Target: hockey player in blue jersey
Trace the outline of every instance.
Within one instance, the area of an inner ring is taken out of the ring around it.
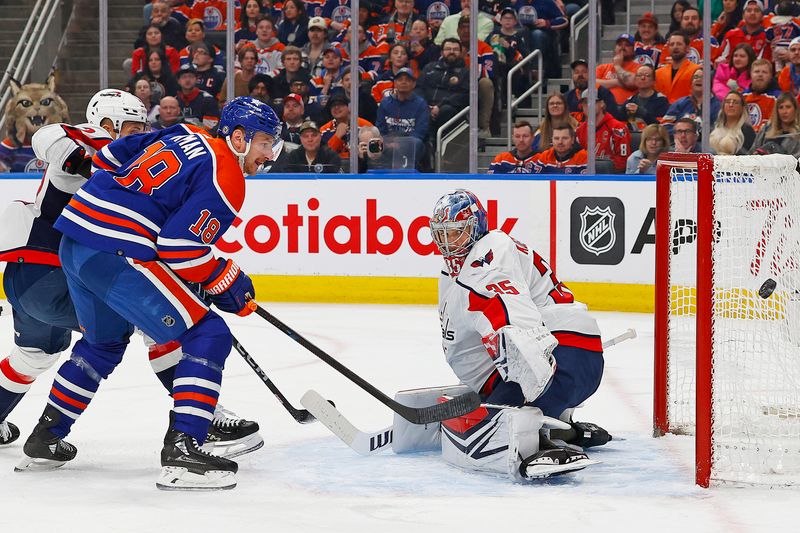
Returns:
[[[159,343],[177,340],[183,348],[183,356],[175,368],[172,411],[161,454],[162,473],[156,484],[161,489],[227,489],[235,487],[236,462],[201,451],[219,396],[223,368],[233,340],[225,322],[186,286],[186,282],[199,283],[219,310],[244,315],[251,311],[247,301],[256,295],[251,280],[233,261],[215,257],[211,247],[232,223],[244,201],[246,174],[254,174],[263,163],[276,159],[281,146],[279,120],[269,106],[249,97],[238,97],[222,110],[217,139],[193,126],[179,125],[155,133],[126,137],[97,151],[92,162],[101,169],[75,194],[54,226],[64,234],[59,254],[84,337],[74,345],[71,358],[58,371],[45,411],[24,446],[26,457],[18,468],[39,464],[59,465],[76,457],[76,448],[63,440],[95,394],[101,383],[119,363],[135,326]]]
[[[78,331],[78,322],[57,254],[61,233],[52,226],[72,196],[89,178],[92,155],[115,139],[143,132],[146,127],[147,111],[139,99],[130,93],[114,89],[106,89],[94,94],[87,107],[87,123],[78,125],[54,124],[43,127],[33,137],[32,146],[38,157],[48,165],[33,202],[13,201],[0,216],[0,261],[8,262],[3,279],[5,292],[13,308],[15,346],[10,355],[0,361],[0,446],[14,442],[19,437],[19,429],[5,419],[40,375],[56,363],[60,352],[69,347],[72,331]],[[205,447],[230,458],[263,446],[257,423],[238,418],[218,404]],[[181,356],[180,345],[173,341],[159,346],[148,339],[149,360],[157,376],[171,393],[175,367]]]

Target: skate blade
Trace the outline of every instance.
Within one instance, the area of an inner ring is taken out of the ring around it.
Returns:
[[[542,465],[532,464],[527,467],[526,472],[525,479],[542,479],[581,470],[592,465],[601,463],[601,461],[586,458],[578,460],[564,465]]]
[[[172,491],[204,491],[227,490],[233,489],[236,485],[236,480],[234,474],[229,471],[212,470],[202,474],[197,474],[190,472],[185,468],[181,467],[166,466],[162,468],[159,478],[156,483],[156,487],[161,490]]]
[[[235,441],[227,441],[207,442],[201,447],[203,451],[218,456],[230,459],[252,452],[261,448],[264,444],[264,440],[257,432]]]
[[[49,459],[28,457],[30,456],[24,456],[23,460],[14,468],[14,472],[26,472],[47,471],[56,469],[64,465],[68,461],[57,461]]]

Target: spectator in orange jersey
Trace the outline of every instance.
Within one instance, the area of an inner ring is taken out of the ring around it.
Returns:
[[[763,25],[763,3],[759,0],[746,0],[744,5],[743,20],[744,24],[739,27],[732,29],[727,33],[722,45],[722,51],[715,63],[727,62],[735,47],[741,43],[747,43],[752,46],[757,58],[772,60],[772,50]]]
[[[587,169],[588,155],[586,150],[576,143],[576,132],[570,124],[562,124],[553,128],[552,137],[552,147],[538,154],[533,157],[534,167],[534,172],[548,174],[585,174]]]
[[[533,138],[533,129],[531,125],[528,121],[522,120],[515,123],[512,130],[512,140],[514,147],[511,151],[503,152],[497,155],[489,166],[488,174],[533,173],[534,165],[533,160],[535,156],[532,146]]]
[[[677,100],[690,94],[691,90],[691,81],[693,73],[701,67],[690,61],[687,56],[687,51],[689,47],[689,38],[685,33],[677,32],[669,36],[667,47],[672,62],[657,69],[656,74],[655,90],[665,95],[671,104]]]
[[[635,75],[640,63],[635,61],[634,46],[634,36],[627,34],[621,34],[617,38],[615,46],[615,54],[611,63],[598,65],[596,69],[597,84],[610,90],[614,95],[617,105],[622,104],[636,92]]]
[[[774,78],[772,63],[765,59],[760,59],[755,61],[751,67],[751,84],[749,89],[744,94],[746,104],[751,123],[756,131],[759,131],[764,124],[768,121],[780,91]]]
[[[689,39],[686,52],[688,60],[697,64],[702,63],[703,57],[703,49],[704,37],[702,34],[702,22],[700,12],[696,7],[692,6],[685,8],[681,16],[680,31],[686,34]],[[711,50],[711,62],[715,61],[719,55],[720,51],[719,43],[714,37],[710,37],[709,42]],[[671,60],[670,55],[662,53],[660,60],[662,64],[668,64]],[[675,32],[671,31],[670,36]]]
[[[625,173],[626,161],[630,154],[630,133],[626,124],[614,118],[606,111],[605,102],[598,98],[596,106],[596,124],[595,153],[597,158],[610,159],[616,172]],[[584,122],[579,125],[577,132],[577,137],[580,144],[587,147],[592,146],[588,141],[588,122]],[[588,88],[581,97],[585,109],[588,96]]]
[[[342,159],[348,159],[350,155],[349,149],[350,135],[350,111],[349,102],[343,94],[335,94],[330,97],[328,104],[328,110],[333,119],[321,127],[322,141],[327,144],[333,151],[339,154]],[[373,126],[372,123],[359,117],[358,122],[359,128],[367,126]]]
[[[789,63],[781,71],[778,78],[778,81],[781,91],[797,96],[800,91],[800,37],[795,37],[791,42],[789,48]]]
[[[670,106],[665,114],[662,118],[661,122],[671,133],[675,123],[678,119],[687,117],[698,122],[702,114],[702,105],[704,86],[704,78],[702,69],[697,69],[692,76],[691,94],[685,97],[679,99]],[[713,93],[711,96],[710,117],[716,117],[721,109],[721,104],[718,98]]]
[[[227,0],[195,0],[191,9],[191,18],[202,19],[205,25],[209,30],[216,31],[223,31],[227,29]],[[239,20],[241,16],[241,5],[236,1],[234,9],[234,22]]]

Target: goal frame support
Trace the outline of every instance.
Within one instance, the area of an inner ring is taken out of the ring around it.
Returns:
[[[668,153],[662,155],[657,164],[656,195],[656,230],[654,370],[654,388],[653,433],[656,438],[670,432],[670,424],[668,406],[668,329],[670,310],[670,293],[669,264],[672,251],[673,228],[670,215],[671,173],[672,168],[697,169],[696,258],[697,263],[696,296],[696,390],[695,482],[702,487],[709,487],[712,458],[712,364],[713,271],[712,252],[714,229],[713,197],[714,193],[714,160],[710,154],[688,154]]]

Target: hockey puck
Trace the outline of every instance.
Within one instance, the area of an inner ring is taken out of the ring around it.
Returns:
[[[775,279],[770,278],[763,282],[763,283],[760,287],[758,293],[761,298],[766,299],[770,297],[775,289],[777,285]]]

